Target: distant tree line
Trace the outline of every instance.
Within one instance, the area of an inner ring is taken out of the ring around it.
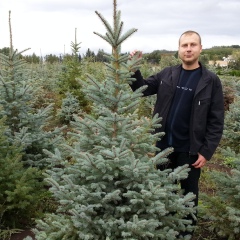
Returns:
[[[207,49],[203,49],[201,56],[201,60],[204,64],[211,60],[215,61],[218,60],[222,60],[225,56],[225,58],[231,55],[236,55],[235,52],[240,52],[240,45],[232,45],[230,46],[215,46],[211,48]],[[64,58],[68,58],[72,56],[70,54],[66,54],[57,56],[56,54],[49,54],[43,57],[42,56],[38,56],[34,53],[31,55],[26,55],[22,56],[27,62],[32,63],[38,63],[45,62],[52,63],[61,62]],[[174,56],[172,57],[178,58],[178,53],[176,49],[176,51],[162,50],[155,50],[151,52],[143,54],[144,59],[148,62],[154,64],[158,64],[162,58],[170,57]],[[90,61],[103,62],[108,61],[106,57],[103,49],[99,49],[97,53],[88,48],[85,54],[79,54],[78,60],[80,61],[85,58],[89,59]],[[9,48],[4,48],[0,49],[0,53],[7,55],[9,54]],[[238,67],[240,63],[235,63],[234,67]],[[238,61],[240,62],[240,59],[235,59]]]
[[[63,58],[69,58],[73,55],[69,54],[62,54],[58,55],[54,54],[49,54],[43,57],[42,56],[38,56],[34,53],[31,55],[21,55],[21,58],[26,60],[27,62],[32,63],[37,63],[46,62],[51,63],[62,62],[63,60]],[[78,57],[78,58],[80,62],[83,58],[87,58],[92,61],[103,62],[104,62],[108,61],[105,55],[104,56],[104,51],[101,49],[99,49],[96,55],[94,51],[92,51],[88,48],[85,54],[81,55],[80,53]],[[3,47],[5,48],[0,49],[0,53],[4,53],[3,54],[8,56],[9,54],[9,48],[7,47]]]

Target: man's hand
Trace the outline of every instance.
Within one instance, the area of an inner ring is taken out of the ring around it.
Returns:
[[[128,66],[129,66],[129,70],[133,72],[136,72],[140,67],[142,56],[142,52],[137,50],[132,51],[129,55],[129,58],[127,62]]]
[[[205,157],[198,153],[198,157],[197,161],[193,164],[191,165],[194,166],[196,168],[200,168],[204,166],[206,164],[207,160],[206,161]]]
[[[138,50],[135,50],[130,53],[130,59],[129,57],[130,61],[132,58],[142,58],[142,52]]]

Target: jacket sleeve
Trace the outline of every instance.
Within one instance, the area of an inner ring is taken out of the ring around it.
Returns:
[[[156,74],[151,76],[146,79],[144,79],[140,71],[138,69],[133,76],[132,74],[132,78],[133,78],[137,79],[131,83],[130,86],[132,89],[134,91],[139,88],[146,85],[148,86],[146,90],[143,91],[144,96],[147,96],[152,95],[157,93],[159,84],[160,78],[161,73]]]
[[[223,131],[224,123],[224,99],[223,95],[222,86],[220,79],[216,76],[214,87],[212,93],[211,104],[209,109],[207,122],[206,133],[204,143],[202,147],[200,148],[199,153],[204,156],[207,160],[210,160],[216,149],[221,139]]]

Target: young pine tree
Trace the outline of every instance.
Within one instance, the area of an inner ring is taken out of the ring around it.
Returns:
[[[234,101],[229,107],[229,111],[226,112],[225,121],[225,126],[223,138],[225,148],[221,150],[224,157],[225,163],[232,167],[231,173],[219,172],[214,171],[211,175],[212,180],[216,186],[216,192],[215,196],[210,196],[204,195],[204,203],[203,214],[208,221],[210,220],[211,224],[210,229],[216,232],[220,237],[226,237],[230,240],[240,239],[240,168],[240,150],[239,146],[240,136],[240,111],[239,96],[236,96]]]
[[[77,78],[81,78],[83,74],[83,66],[82,62],[79,57],[80,43],[77,42],[76,29],[75,30],[75,41],[71,42],[72,56],[68,56],[68,57],[64,56],[63,60],[63,64],[62,73],[60,76],[59,83],[59,91],[62,96],[64,96],[63,99],[64,99],[66,93],[69,92],[77,99],[82,110],[85,111],[89,112],[90,111],[90,107],[88,102],[82,90],[82,86],[77,79]]]
[[[6,133],[10,142],[17,143],[23,147],[23,159],[28,165],[42,167],[46,166],[45,156],[42,150],[47,149],[49,150],[54,149],[55,144],[59,141],[58,136],[60,132],[60,129],[56,128],[52,131],[45,131],[50,118],[52,109],[52,104],[37,110],[34,106],[35,98],[38,90],[37,85],[31,77],[31,73],[26,62],[21,57],[21,53],[27,50],[20,52],[13,50],[11,25],[10,20],[10,12],[9,14],[10,40],[9,56],[0,53],[0,103],[2,107],[0,110],[0,117],[6,116],[6,123],[9,128],[8,132]]]
[[[38,207],[40,206],[41,196],[47,190],[44,190],[42,181],[38,181],[42,178],[42,172],[35,168],[30,167],[26,169],[23,165],[22,160],[22,149],[17,146],[10,143],[5,135],[6,127],[3,119],[0,119],[0,164],[1,168],[0,175],[0,233],[14,228],[24,228],[32,223],[32,218],[34,218],[38,215],[39,211]],[[4,237],[0,234],[0,240]]]
[[[137,30],[133,28],[122,35],[123,22],[120,21],[120,11],[116,11],[116,0],[114,0],[113,27],[97,12],[96,13],[102,21],[107,30],[106,35],[96,34],[112,45],[112,54],[108,55],[110,63],[106,64],[107,72],[106,79],[98,83],[94,76],[88,76],[88,82],[84,84],[84,92],[93,102],[92,115],[85,114],[83,118],[75,117],[73,124],[75,131],[70,133],[73,144],[66,145],[61,149],[56,149],[55,153],[49,153],[49,161],[52,165],[52,169],[47,171],[47,181],[50,185],[50,190],[60,204],[56,213],[46,215],[44,220],[37,220],[36,239],[41,240],[49,239],[56,240],[98,239],[103,240],[109,239],[113,240],[120,239],[144,240],[151,239],[179,239],[179,231],[191,230],[190,221],[185,217],[194,213],[193,202],[194,195],[183,196],[176,181],[187,176],[187,165],[172,172],[168,170],[162,172],[155,169],[155,164],[166,162],[165,156],[171,151],[161,152],[153,157],[156,150],[155,142],[162,134],[154,134],[154,129],[159,126],[160,119],[156,116],[150,120],[143,117],[138,118],[137,109],[144,88],[133,93],[128,85],[132,81],[130,69],[138,67],[140,60],[128,61],[128,55],[121,54],[120,49],[122,43]],[[69,155],[66,159],[66,151]]]

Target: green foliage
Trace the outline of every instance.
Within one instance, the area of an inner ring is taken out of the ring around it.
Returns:
[[[207,66],[209,62],[209,55],[205,54],[201,54],[200,57],[200,59],[199,59],[201,63],[205,66]]]
[[[7,56],[0,54],[0,61],[2,61],[0,72],[0,103],[2,106],[0,113],[0,117],[6,116],[6,122],[9,127],[9,131],[7,133],[9,141],[18,143],[23,146],[25,152],[23,159],[27,161],[28,164],[33,165],[44,165],[44,155],[42,152],[43,148],[49,149],[53,148],[55,140],[53,138],[59,134],[59,129],[56,128],[53,132],[45,132],[43,128],[47,125],[47,121],[50,120],[50,114],[52,110],[52,105],[39,109],[34,108],[34,102],[35,96],[38,90],[32,83],[33,81],[30,77],[25,61],[19,58],[19,54],[17,51],[13,52],[11,51],[9,56]]]
[[[236,70],[231,70],[229,71],[229,75],[233,76],[240,77],[240,70],[238,70],[234,69]]]
[[[169,56],[170,55],[165,55],[161,57],[160,64],[159,64],[161,68],[162,69],[163,69],[169,66],[173,66],[181,63],[181,60],[171,55]]]
[[[154,50],[154,51],[150,53],[146,53],[143,55],[144,59],[146,59],[148,63],[155,64],[159,64],[157,63],[161,62],[162,58],[171,59],[170,62],[172,61],[172,57],[176,58],[177,60],[178,58],[178,53],[176,51],[160,50]],[[165,61],[164,59],[163,61]]]
[[[60,57],[57,56],[53,54],[50,54],[45,56],[45,61],[48,63],[52,64],[60,61]]]
[[[160,62],[161,58],[161,53],[163,53],[159,50],[155,50],[152,52],[144,55],[144,56],[147,61],[153,64],[155,63],[155,64]]]
[[[223,163],[232,169],[230,173],[215,171],[209,174],[214,185],[215,193],[214,195],[203,195],[203,203],[204,207],[201,209],[203,218],[207,221],[210,222],[209,229],[217,234],[221,237],[225,237],[230,240],[240,239],[240,207],[239,203],[240,197],[240,166],[239,137],[240,127],[239,96],[235,95],[234,102],[229,105],[229,109],[227,109],[225,117],[225,124],[223,138],[221,145],[221,153],[223,157]],[[225,81],[223,85],[228,86],[237,93],[237,83],[233,82]],[[234,91],[232,91],[231,95]],[[225,84],[230,83],[232,84]]]
[[[80,43],[77,43],[76,34],[75,32],[75,42],[71,42],[72,56],[68,56],[67,58],[64,57],[63,61],[62,74],[60,75],[59,86],[59,91],[61,95],[65,97],[65,93],[70,92],[77,99],[82,110],[85,111],[89,112],[90,111],[90,107],[82,90],[82,87],[77,78],[82,78],[84,74],[83,69],[83,65],[82,61],[79,61],[79,55]]]
[[[226,112],[225,119],[225,124],[224,129],[223,140],[225,144],[226,145],[231,148],[234,152],[239,153],[240,153],[240,144],[239,146],[240,138],[240,98],[237,96],[236,96],[233,103],[229,106],[229,110],[230,111]]]
[[[88,48],[85,55],[84,56],[84,57],[92,60],[93,62],[95,59],[95,53]]]
[[[102,81],[103,78],[104,80],[106,73],[105,75],[106,69],[105,62],[109,62],[109,59],[103,63],[104,62],[93,62],[88,59],[84,59],[82,62],[83,72],[85,73],[81,78],[82,81],[86,81],[88,79],[87,74],[90,74],[95,76],[95,77],[98,81]],[[106,58],[106,53],[105,56]]]
[[[41,58],[34,53],[31,55],[27,55],[22,58],[27,62],[30,63],[38,64],[41,63]]]
[[[207,55],[210,61],[211,60],[221,60],[224,58],[222,57],[227,57],[232,54],[234,49],[232,48],[234,47],[229,46],[223,47],[225,46],[215,46],[217,47],[213,47],[209,49],[203,49],[202,53],[203,55]]]
[[[236,168],[231,171],[231,174],[220,172],[215,171],[211,173],[211,178],[213,179],[216,186],[216,196],[203,195],[204,206],[201,210],[204,217],[207,221],[211,221],[211,225],[209,228],[210,230],[215,232],[221,237],[226,237],[230,240],[240,239],[240,208],[239,204],[240,196],[240,163],[239,158],[236,164]]]
[[[99,49],[97,54],[95,58],[96,61],[101,62],[106,62],[110,60],[106,57],[103,49],[101,50]]]
[[[9,55],[10,49],[9,47],[5,47],[1,49],[0,48],[0,53],[1,53],[7,56]]]
[[[223,87],[224,100],[225,108],[225,114],[228,114],[229,110],[230,112],[230,107],[233,102],[234,104],[235,99],[238,99],[240,96],[240,78],[227,75],[223,75],[225,76],[220,76]],[[233,108],[234,110],[234,107]],[[227,131],[227,128],[226,129]]]
[[[0,175],[0,232],[5,229],[7,234],[7,229],[11,229],[23,227],[31,223],[32,218],[37,216],[38,212],[36,207],[40,205],[40,200],[39,198],[44,191],[43,185],[43,181],[42,173],[38,169],[34,168],[24,168],[21,160],[22,156],[22,149],[15,145],[11,145],[5,135],[6,130],[4,124],[3,120],[1,118],[0,123],[0,164],[1,168]]]
[[[240,158],[240,153],[237,153],[229,147],[225,148],[227,149],[221,149],[221,152],[223,156],[223,163],[226,165],[231,167],[232,168],[236,168],[237,163]]]
[[[237,160],[233,157],[228,156],[224,157],[223,162],[224,164],[232,168],[236,167],[235,166],[235,161]]]
[[[80,108],[78,100],[70,93],[68,91],[66,94],[66,98],[62,100],[62,106],[60,110],[59,109],[58,117],[60,118],[61,122],[69,124],[71,122],[69,121],[74,121],[73,116],[75,113],[76,115],[80,113]]]
[[[9,240],[11,237],[11,235],[18,233],[22,232],[21,231],[21,229],[1,229],[0,234],[0,239],[5,240]]]

